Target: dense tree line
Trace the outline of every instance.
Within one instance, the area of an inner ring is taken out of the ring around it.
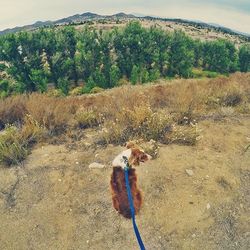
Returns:
[[[53,83],[56,88],[61,90],[63,94],[68,94],[69,90],[72,85],[78,86],[80,82],[84,81],[83,92],[88,92],[95,87],[110,88],[119,85],[123,81],[129,81],[133,84],[151,81],[161,77],[192,77],[194,68],[224,73],[231,73],[239,70],[245,72],[250,71],[250,45],[244,45],[238,50],[233,43],[225,40],[207,41],[194,40],[181,31],[169,33],[155,27],[148,29],[142,27],[139,22],[131,22],[123,29],[115,29],[108,31],[96,30],[88,26],[81,30],[76,30],[73,26],[41,29],[31,32],[22,32],[14,34],[10,34],[0,37],[0,72],[6,71],[15,81],[11,85],[9,80],[1,80],[0,74],[0,92],[8,93],[13,92],[38,91],[43,92],[47,91],[48,83]]]

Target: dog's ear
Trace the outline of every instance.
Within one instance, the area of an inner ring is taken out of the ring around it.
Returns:
[[[137,148],[133,148],[132,151],[132,157],[134,165],[138,165],[136,166],[140,165],[138,164],[142,162],[143,163],[147,161],[152,159],[152,157],[144,152],[142,149]]]
[[[135,166],[138,166],[139,164],[140,152],[141,152],[138,148],[134,148],[134,146],[131,151],[130,163]]]
[[[131,141],[130,141],[126,143],[126,148],[129,149],[134,148],[135,147],[135,143]]]

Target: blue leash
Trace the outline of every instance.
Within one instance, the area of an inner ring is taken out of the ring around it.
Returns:
[[[141,250],[145,250],[145,248],[139,232],[138,228],[136,224],[135,217],[135,212],[133,202],[133,200],[129,183],[129,167],[127,158],[124,157],[124,160],[126,164],[125,171],[125,179],[127,192],[130,208],[132,219],[134,231],[139,245]]]

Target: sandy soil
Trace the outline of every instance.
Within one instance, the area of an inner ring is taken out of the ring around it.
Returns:
[[[250,130],[250,118],[235,118],[230,120],[216,121],[204,121],[199,124],[199,130],[202,135],[196,147],[172,145],[166,146],[161,145],[158,158],[142,166],[137,169],[139,185],[144,195],[144,205],[137,219],[138,226],[147,249],[249,249],[250,243],[250,191],[249,187],[250,179],[250,150],[244,153],[244,147],[249,144]],[[90,249],[94,250],[109,249],[139,249],[133,232],[131,221],[125,219],[115,212],[112,206],[109,185],[111,171],[110,162],[123,148],[110,145],[106,149],[94,147],[91,143],[91,136],[87,136],[76,145],[40,145],[35,149],[22,166],[8,168],[0,167],[0,249],[15,249],[19,250],[36,249]],[[89,169],[88,164],[96,161],[107,165],[102,169]],[[185,170],[193,170],[193,175],[189,176]]]

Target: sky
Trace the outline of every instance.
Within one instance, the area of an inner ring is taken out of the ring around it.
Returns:
[[[243,32],[250,33],[250,0],[0,0],[0,30],[17,26],[21,26],[33,23],[37,21],[55,20],[75,14],[81,14],[85,12],[93,12],[99,14],[114,14],[120,12],[124,12],[128,14],[133,13],[164,17],[169,18],[179,18],[203,21],[209,23],[214,23]]]

